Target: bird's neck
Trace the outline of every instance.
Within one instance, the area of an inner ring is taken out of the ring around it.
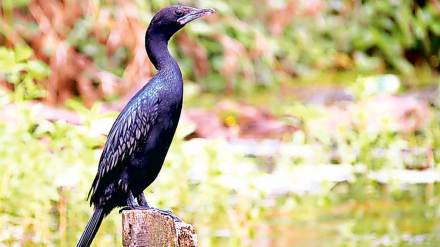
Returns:
[[[164,91],[175,93],[177,93],[176,99],[181,100],[183,93],[183,81],[181,72],[179,67],[177,63],[174,59],[169,52],[168,47],[168,41],[172,34],[165,34],[161,32],[155,32],[154,28],[150,26],[147,32],[145,42],[147,52],[150,59],[153,64],[158,71],[157,78],[161,78],[157,80],[153,80],[153,84],[154,84],[160,88],[166,89]]]
[[[146,48],[149,58],[155,67],[159,71],[163,69],[169,68],[170,66],[174,67],[178,64],[176,62],[169,52],[168,45],[169,35],[158,32],[156,32],[154,28],[149,28],[146,34],[145,41]]]

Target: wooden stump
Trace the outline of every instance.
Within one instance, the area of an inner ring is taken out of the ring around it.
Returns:
[[[178,219],[176,215],[174,219],[170,215],[165,215],[155,209],[149,209],[147,210],[127,210],[122,212],[123,236],[123,246],[126,247],[197,247],[197,236],[192,226]]]

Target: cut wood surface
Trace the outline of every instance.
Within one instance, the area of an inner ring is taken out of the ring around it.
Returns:
[[[122,212],[123,236],[123,247],[139,247],[143,246],[147,247],[197,247],[197,237],[192,225],[186,223],[182,221],[176,216],[172,216],[161,213],[158,209],[149,209],[147,210],[126,210]]]

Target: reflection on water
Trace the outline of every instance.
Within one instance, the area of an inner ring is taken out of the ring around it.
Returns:
[[[341,184],[333,189],[333,193],[326,198],[321,198],[309,196],[285,198],[285,203],[294,203],[299,205],[293,212],[271,209],[266,218],[266,224],[257,227],[256,240],[250,245],[259,247],[274,246],[295,246],[308,247],[341,246],[440,246],[440,225],[438,201],[438,185],[412,185],[403,187],[399,190],[394,190],[389,186],[379,185],[367,186],[363,191],[355,185]]]
[[[390,186],[377,185],[373,186],[367,186],[369,191],[357,191],[353,188],[345,195],[336,195],[341,202],[332,206],[326,206],[326,202],[317,203],[316,208],[307,203],[293,212],[278,213],[273,219],[268,222],[269,226],[267,235],[271,240],[269,246],[440,246],[439,232],[440,233],[438,198],[435,194],[437,186],[430,185],[414,185],[408,186],[400,191],[390,192]],[[335,194],[337,194],[338,188],[335,188]],[[350,199],[349,194],[353,195]],[[332,201],[330,197],[328,202]],[[348,185],[340,185],[343,187]]]

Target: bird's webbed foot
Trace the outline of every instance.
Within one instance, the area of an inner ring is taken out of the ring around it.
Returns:
[[[119,213],[122,213],[122,211],[127,210],[145,210],[150,209],[152,208],[148,206],[148,203],[147,203],[143,193],[141,193],[136,199],[130,191],[128,194],[127,202],[127,206],[124,207],[119,210]]]
[[[143,193],[143,192],[136,197],[136,199],[130,191],[127,200],[127,206],[120,209],[119,212],[120,213],[125,210],[153,210],[165,216],[167,216],[171,217],[174,221],[180,222],[183,221],[171,212],[172,211],[160,209],[152,207],[149,206],[147,202]]]
[[[131,207],[133,206],[128,206],[122,207],[119,211],[119,213],[122,213],[122,211],[129,210],[145,210],[152,209],[152,208],[148,206],[144,206],[138,205],[139,206]]]
[[[148,209],[149,208],[150,208],[147,202],[143,192],[136,197],[138,198],[136,198],[139,205]]]
[[[170,217],[175,221],[178,222],[182,222],[182,220],[175,215],[169,210],[165,210],[152,207],[148,206],[141,206],[139,205],[134,207],[132,206],[127,206],[120,209],[119,212],[120,213],[125,210],[152,210],[157,212],[161,214],[162,215]]]
[[[119,210],[119,213],[122,213],[122,211],[127,210],[145,210],[150,209],[146,200],[145,199],[144,195],[142,192],[136,199],[133,195],[133,193],[129,192],[128,191],[127,205]]]
[[[119,209],[119,213],[120,215],[123,211],[130,210],[134,210],[130,207],[128,206],[124,206],[126,207],[121,207],[123,208]]]

